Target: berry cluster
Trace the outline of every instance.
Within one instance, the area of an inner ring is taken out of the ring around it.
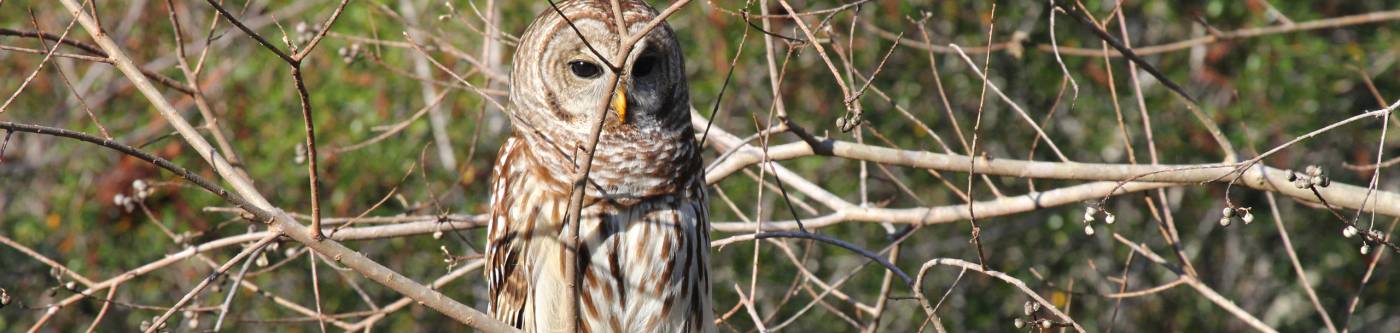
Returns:
[[[1022,329],[1028,326],[1032,328],[1048,329],[1059,326],[1069,326],[1062,323],[1057,322],[1044,316],[1040,315],[1041,304],[1033,301],[1028,301],[1023,304],[1023,308],[1025,317],[1018,317],[1013,320],[1013,324],[1017,329]]]
[[[1228,227],[1231,223],[1234,217],[1239,217],[1246,225],[1250,224],[1254,220],[1254,216],[1251,212],[1252,208],[1246,207],[1226,207],[1222,209],[1222,216],[1218,223],[1223,227]]]
[[[1084,231],[1085,235],[1094,235],[1095,232],[1091,223],[1095,221],[1097,216],[1101,214],[1104,216],[1104,222],[1107,224],[1112,224],[1116,222],[1116,216],[1113,214],[1097,207],[1098,206],[1091,205],[1086,207],[1083,217],[1083,223],[1085,224]]]
[[[1308,189],[1314,187],[1328,187],[1330,184],[1330,179],[1319,166],[1313,165],[1305,166],[1304,174],[1300,174],[1294,171],[1290,171],[1288,180],[1294,183],[1295,187],[1302,189]]]

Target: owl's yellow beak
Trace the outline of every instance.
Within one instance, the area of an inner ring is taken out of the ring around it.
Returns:
[[[626,123],[626,93],[626,89],[620,82],[612,97],[611,101],[611,105],[617,114],[619,123]]]

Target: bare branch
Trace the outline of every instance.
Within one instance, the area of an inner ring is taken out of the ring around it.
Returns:
[[[514,329],[480,312],[444,296],[395,272],[332,240],[317,240],[284,212],[270,216],[272,226],[286,231],[292,238],[325,255],[388,287],[404,294],[463,323],[485,331],[498,332],[508,332]],[[122,72],[155,107],[160,113],[181,135],[235,190],[259,209],[270,210],[274,207],[253,187],[250,182],[223,159],[149,82],[115,42],[109,37],[101,33],[95,21],[85,13],[80,12],[81,7],[73,0],[62,0],[63,4],[71,10],[80,13],[78,19],[103,49],[107,51]],[[219,11],[229,17],[224,10]],[[285,58],[285,53],[277,53]]]

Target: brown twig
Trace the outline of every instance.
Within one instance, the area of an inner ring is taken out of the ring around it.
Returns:
[[[212,7],[246,34],[257,41],[287,63],[291,68],[291,76],[299,97],[308,153],[308,160],[309,188],[311,204],[312,221],[309,229],[313,240],[320,240],[326,238],[321,232],[320,182],[318,162],[320,158],[317,149],[315,130],[315,125],[312,115],[312,107],[306,86],[302,68],[303,61],[314,49],[335,23],[350,0],[342,0],[329,17],[319,26],[320,30],[304,47],[290,55],[273,45],[260,35],[253,31],[213,0],[206,0]]]
[[[4,113],[11,104],[25,89],[40,72],[53,56],[60,46],[56,45],[49,49],[45,43],[45,48],[48,48],[47,53],[36,68],[27,76],[16,89],[0,106],[0,113]],[[74,19],[69,21],[65,28],[58,38],[59,44],[65,39],[77,22],[76,15],[74,15]],[[36,29],[38,29],[39,25],[31,9],[28,14]],[[91,0],[85,0],[85,4]],[[44,35],[41,31],[39,35]]]
[[[185,76],[189,87],[192,91],[189,95],[193,98],[197,109],[205,122],[203,127],[211,133],[221,152],[228,156],[230,163],[241,168],[243,167],[242,159],[238,155],[219,124],[219,119],[215,115],[212,108],[209,104],[200,85],[197,72],[186,59],[186,51],[183,39],[183,32],[173,0],[165,0],[169,19],[174,30],[174,38],[177,49],[175,56],[180,69]],[[205,51],[209,50],[206,46]]]
[[[974,202],[968,201],[968,221],[971,227],[970,242],[974,245],[978,258],[981,270],[991,270],[981,240],[981,228],[977,222],[977,217]],[[984,114],[987,88],[992,84],[984,75],[981,83],[977,110],[972,131],[971,146],[968,152],[969,156],[977,156],[977,150],[979,142],[982,121]],[[967,179],[966,192],[969,198],[974,198],[974,179],[977,173],[975,159],[967,162],[969,175]],[[987,29],[987,38],[989,45],[994,37],[995,20],[991,19]],[[983,69],[977,73],[990,72],[990,53],[984,58]],[[990,16],[994,19],[996,11],[996,3],[992,2]],[[964,59],[974,68],[978,66],[964,55]]]
[[[310,277],[312,285],[313,297],[316,314],[316,320],[321,333],[326,333],[326,328],[325,323],[326,323],[322,306],[320,287],[317,265],[317,253],[313,250],[309,250],[308,260],[311,272]]]
[[[1277,201],[1273,193],[1267,192],[1265,193],[1270,212],[1273,216],[1274,223],[1277,230],[1284,249],[1289,258],[1290,262],[1295,274],[1297,274],[1299,285],[1302,288],[1325,325],[1329,332],[1335,333],[1337,330],[1330,317],[1322,305],[1307,276],[1306,270],[1304,270],[1292,243],[1288,232],[1283,222],[1283,216],[1279,211]]]
[[[113,287],[109,288],[104,302],[98,313],[86,331],[88,333],[95,332],[95,329],[102,320],[113,302],[113,298],[118,287],[114,285]]]

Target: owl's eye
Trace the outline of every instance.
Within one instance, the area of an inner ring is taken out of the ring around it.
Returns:
[[[644,56],[635,61],[632,70],[632,76],[648,76],[655,68],[659,58],[655,56]]]
[[[576,76],[581,78],[590,79],[598,77],[602,72],[601,67],[593,63],[581,60],[575,60],[568,63],[571,72]]]

